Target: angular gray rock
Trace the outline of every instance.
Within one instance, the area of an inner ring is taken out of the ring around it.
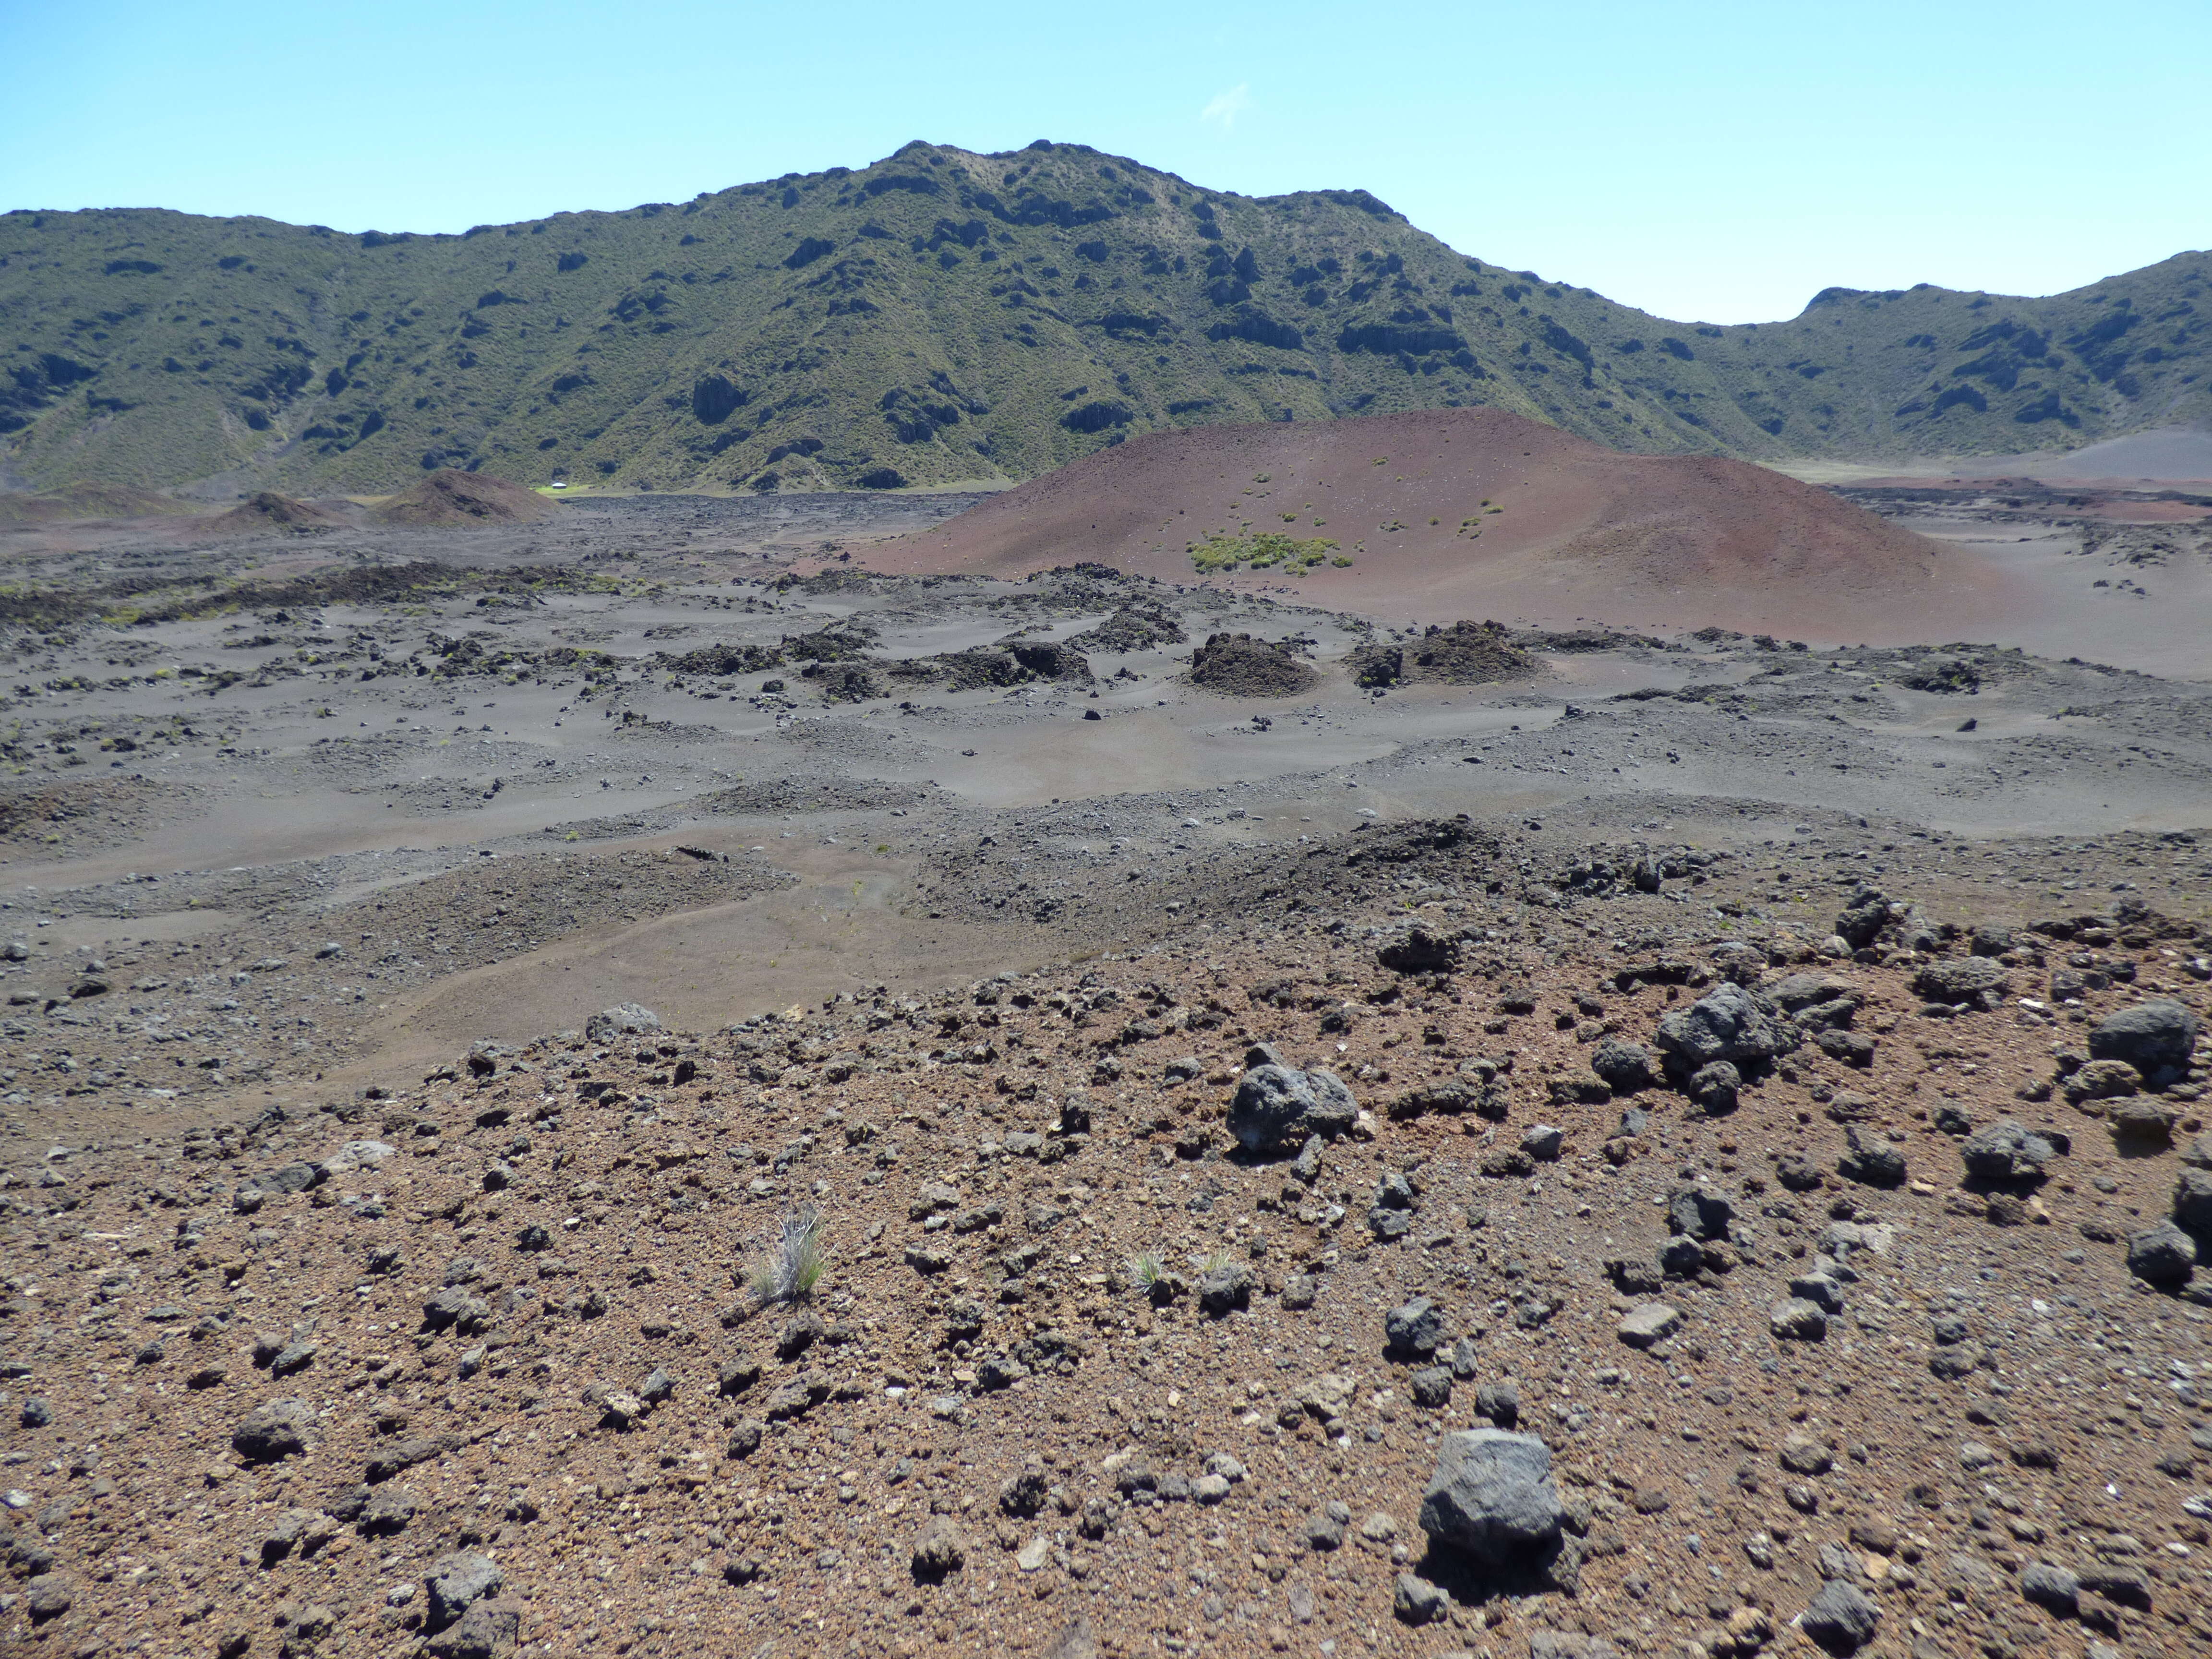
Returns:
[[[272,1400],[246,1413],[235,1426],[231,1438],[234,1449],[250,1462],[274,1462],[307,1450],[307,1437],[317,1421],[313,1408],[304,1401],[295,1398]]]
[[[1882,931],[1896,916],[1896,909],[1880,890],[1863,886],[1855,890],[1836,919],[1835,932],[1854,950],[1864,949],[1872,945]]]
[[[1516,1383],[1510,1378],[1493,1383],[1484,1383],[1479,1386],[1476,1394],[1476,1408],[1478,1414],[1499,1425],[1510,1427],[1517,1422],[1520,1401]]]
[[[1791,1297],[1813,1303],[1831,1316],[1842,1314],[1844,1304],[1842,1285],[1826,1273],[1816,1272],[1796,1276],[1790,1279],[1789,1288]]]
[[[1344,1543],[1351,1516],[1350,1509],[1340,1501],[1334,1501],[1308,1518],[1304,1530],[1309,1547],[1316,1551],[1334,1551]]]
[[[1961,1155],[1967,1175],[1977,1179],[2002,1183],[2043,1180],[2047,1164],[2061,1152],[2051,1139],[2008,1119],[1975,1130],[1961,1146]]]
[[[1251,1269],[1243,1263],[1232,1261],[1207,1269],[1199,1279],[1196,1289],[1199,1304],[1204,1312],[1218,1318],[1248,1305],[1254,1278]]]
[[[1665,1303],[1650,1303],[1633,1310],[1621,1320],[1616,1328],[1616,1334],[1621,1341],[1633,1347],[1646,1348],[1663,1340],[1680,1327],[1681,1318],[1678,1310]]]
[[[1887,1188],[1901,1186],[1907,1176],[1907,1164],[1904,1152],[1890,1142],[1878,1138],[1862,1138],[1856,1129],[1846,1126],[1844,1133],[1848,1151],[1838,1159],[1837,1172],[1846,1179],[1875,1187]]]
[[[1393,1600],[1393,1613],[1400,1621],[1411,1625],[1425,1625],[1444,1614],[1450,1599],[1442,1588],[1411,1572],[1401,1572],[1396,1578]]]
[[[1535,1162],[1554,1162],[1561,1157],[1564,1141],[1564,1132],[1551,1125],[1539,1124],[1531,1127],[1522,1136],[1519,1149]]]
[[[2212,1170],[2186,1166],[2179,1171],[2172,1206],[2172,1218],[2180,1225],[2199,1234],[2212,1233]]]
[[[603,1010],[589,1018],[584,1031],[587,1041],[595,1044],[609,1044],[625,1036],[639,1036],[662,1030],[660,1018],[653,1011],[635,1003],[623,1003]]]
[[[2145,1002],[2114,1013],[2091,1029],[2088,1045],[2093,1060],[2118,1060],[2126,1062],[2148,1079],[2166,1068],[2186,1069],[2200,1024],[2195,1012],[2176,1000],[2160,1000]]]
[[[1358,1105],[1350,1091],[1334,1074],[1324,1069],[1299,1071],[1268,1063],[1245,1073],[1228,1111],[1227,1129],[1247,1151],[1265,1153],[1301,1145],[1312,1134],[1331,1139],[1349,1131],[1358,1116]]]
[[[2197,1260],[2197,1244],[2189,1234],[2169,1220],[2130,1236],[2125,1261],[2130,1273],[2153,1285],[2178,1285],[2189,1280]]]
[[[1881,1614],[1875,1605],[1856,1586],[1841,1580],[1830,1580],[1812,1597],[1798,1622],[1805,1635],[1833,1655],[1850,1654],[1873,1638]]]
[[[33,1626],[40,1625],[67,1613],[74,1604],[73,1585],[69,1578],[56,1571],[35,1574],[26,1582],[25,1609]]]
[[[504,1583],[504,1572],[490,1558],[475,1551],[461,1550],[441,1558],[430,1565],[424,1580],[428,1596],[428,1621],[437,1629],[453,1623],[475,1603],[496,1593]]]
[[[1826,1334],[1827,1315],[1815,1304],[1802,1298],[1791,1297],[1775,1304],[1770,1314],[1770,1329],[1776,1338],[1786,1340],[1821,1340]]]
[[[1941,958],[1919,970],[1911,983],[1915,994],[1930,1002],[1954,1005],[1972,1001],[1986,1002],[2008,986],[2008,975],[2002,965],[1986,957]]]
[[[1486,1565],[1504,1565],[1524,1553],[1541,1548],[1557,1539],[1565,1514],[1551,1473],[1550,1454],[1540,1438],[1489,1427],[1446,1435],[1419,1510],[1419,1524],[1434,1543],[1464,1553]]]
[[[1788,975],[1763,988],[1782,1008],[1792,1013],[1807,1007],[1861,997],[1863,994],[1855,983],[1820,972],[1801,972]]]
[[[520,1609],[489,1601],[478,1601],[473,1604],[448,1628],[431,1637],[426,1647],[431,1659],[501,1659],[516,1650],[520,1632]]]
[[[1802,1036],[1769,998],[1738,985],[1725,982],[1690,1006],[1670,1011],[1660,1019],[1656,1039],[1661,1048],[1676,1057],[1686,1070],[1692,1071],[1719,1060],[1739,1065],[1763,1061],[1796,1049]]]
[[[2076,1615],[2081,1583],[2079,1577],[2069,1569],[2039,1561],[2027,1564],[2020,1570],[2018,1583],[2022,1597],[2063,1618]]]
[[[1701,1240],[1725,1240],[1734,1217],[1733,1203],[1723,1194],[1705,1187],[1687,1187],[1678,1188],[1668,1197],[1667,1215],[1670,1230],[1678,1235]]]
[[[1833,1455],[1824,1443],[1802,1433],[1793,1433],[1784,1440],[1778,1452],[1778,1460],[1784,1468],[1792,1473],[1815,1476],[1826,1474],[1833,1466]]]
[[[1439,1409],[1449,1404],[1453,1389],[1454,1373],[1450,1367],[1440,1364],[1413,1371],[1407,1379],[1409,1394],[1417,1406],[1430,1409]]]
[[[1442,1316],[1427,1297],[1415,1297],[1389,1310],[1385,1316],[1384,1329],[1387,1347],[1394,1353],[1425,1358],[1433,1353],[1442,1340],[1443,1333]]]

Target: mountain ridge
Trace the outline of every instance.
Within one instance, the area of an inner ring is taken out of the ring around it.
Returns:
[[[2158,424],[2212,424],[2211,337],[2202,307],[2212,257],[2195,252],[2057,297],[2026,299],[1937,289],[1822,290],[1798,318],[1766,325],[1678,324],[1450,249],[1363,189],[1243,198],[1088,148],[1042,141],[988,155],[916,141],[878,163],[738,185],[693,199],[434,234],[362,233],[144,209],[0,214],[0,476],[38,488],[82,478],[210,493],[394,490],[440,467],[663,490],[879,487],[1029,478],[1139,431],[1465,405],[1499,407],[1632,453],[1878,459],[2067,447]]]

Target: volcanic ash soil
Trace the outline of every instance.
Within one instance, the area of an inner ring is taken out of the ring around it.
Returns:
[[[1545,630],[1442,610],[1398,623],[1085,565],[1025,580],[870,574],[854,565],[944,506],[778,500],[591,503],[538,524],[428,532],[360,524],[219,548],[149,531],[21,532],[40,612],[10,624],[0,942],[0,1644],[47,1654],[1329,1654],[1604,1656],[2194,1654],[2210,1645],[2212,1201],[2205,691],[2193,683],[1980,644],[1872,648],[1594,621]],[[1296,668],[1296,685],[1194,684],[1213,657]]]
[[[828,1652],[1470,1651],[1561,1653],[1791,1650],[1805,1626],[1873,1651],[2193,1651],[2212,1638],[2206,1583],[2209,1279],[2189,1265],[2212,1222],[2203,926],[2132,902],[1966,929],[1935,921],[1903,884],[1837,884],[1812,927],[1753,921],[1750,860],[1624,844],[1576,857],[1449,820],[1355,830],[1301,854],[1336,879],[1255,901],[1199,938],[921,997],[865,994],[694,1035],[629,1006],[522,1045],[477,1044],[410,1086],[165,1133],[17,1148],[8,1175],[10,1643],[187,1650],[689,1652],[800,1640]],[[777,1238],[817,1216],[823,1276],[803,1298],[763,1304],[753,1277]],[[1462,1512],[1434,1498],[1440,1462],[1511,1452]],[[2168,842],[2121,854],[2137,870],[2199,856]]]

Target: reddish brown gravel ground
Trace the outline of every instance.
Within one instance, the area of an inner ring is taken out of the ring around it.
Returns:
[[[2198,1655],[2212,1648],[2209,1281],[2153,1290],[2125,1260],[2202,1164],[2206,1044],[2156,1092],[2084,1062],[2099,1022],[2143,1002],[2205,1009],[2208,939],[2187,837],[2071,845],[2082,869],[2125,877],[2160,906],[2096,890],[2030,915],[1979,895],[2009,937],[1927,927],[1894,881],[1888,927],[1855,957],[1821,955],[1826,928],[1760,921],[1766,883],[1741,862],[1653,849],[1649,894],[1618,850],[1536,852],[1449,824],[1376,827],[1316,842],[1302,880],[1151,945],[928,997],[860,997],[709,1034],[572,1032],[463,1056],[419,1085],[167,1126],[143,1115],[19,1127],[4,1146],[0,1644],[33,1654],[1258,1654],[1728,1655],[1811,1650],[1796,1620],[1825,1583],[1849,1583],[1879,1612],[1869,1655]],[[1553,1584],[1492,1582],[1425,1541],[1416,1517],[1443,1433],[1480,1425],[1510,1382],[1520,1428],[1548,1444],[1568,1516]],[[1589,1060],[1723,986],[1828,975],[1826,1046],[1806,1040],[1713,1116],[1664,1082],[1613,1098]],[[1224,1115],[1255,1042],[1342,1077],[1364,1115],[1310,1164],[1236,1152]],[[801,1305],[757,1307],[746,1283],[782,1217],[818,1207],[827,1275]],[[2038,1182],[1963,1185],[1962,1136],[2009,1119],[2063,1146]],[[1659,1273],[1671,1198],[1686,1188],[1725,1199],[1733,1219]],[[1818,1341],[1775,1336],[1775,1308],[1815,1268],[1838,1304]],[[1419,1295],[1442,1316],[1433,1360],[1386,1353],[1385,1313]],[[1617,1335],[1624,1315],[1662,1302],[1678,1322],[1648,1348]],[[1930,971],[2000,980],[1977,1001],[1930,1004]],[[2069,1612],[2023,1595],[2072,1575]]]

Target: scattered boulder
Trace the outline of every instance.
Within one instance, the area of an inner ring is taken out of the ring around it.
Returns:
[[[966,1543],[955,1522],[948,1516],[933,1516],[921,1527],[911,1552],[910,1567],[914,1577],[923,1582],[939,1582],[966,1565]]]
[[[1742,1079],[1737,1066],[1727,1060],[1716,1060],[1702,1066],[1690,1076],[1685,1090],[1692,1103],[1710,1116],[1722,1116],[1732,1112],[1738,1107]]]
[[[2147,1149],[2163,1147],[2171,1144],[2173,1129],[2179,1117],[2178,1109],[2156,1095],[2125,1098],[2111,1111],[2109,1119],[2114,1136]]]
[[[2179,1225],[2199,1235],[2212,1235],[2212,1170],[2186,1166],[2179,1171],[2172,1206],[2172,1218]]]
[[[1385,945],[1376,952],[1380,964],[1389,970],[1405,975],[1448,973],[1457,968],[1462,951],[1458,938],[1436,935],[1417,926],[1401,939]]]
[[[1320,684],[1320,677],[1311,666],[1298,659],[1287,646],[1244,634],[1214,633],[1193,653],[1189,678],[1192,684],[1218,694],[1235,696],[1288,696],[1302,695]]]
[[[33,1626],[43,1625],[68,1613],[74,1605],[73,1586],[69,1579],[58,1573],[46,1572],[33,1576],[25,1585],[25,1610]]]
[[[1680,1187],[1669,1195],[1667,1205],[1667,1218],[1670,1230],[1677,1235],[1703,1241],[1726,1239],[1735,1218],[1733,1203],[1723,1194],[1706,1187]]]
[[[1791,1473],[1816,1476],[1827,1473],[1833,1466],[1833,1455],[1824,1443],[1810,1436],[1795,1432],[1784,1439],[1777,1453],[1781,1468]]]
[[[1350,1509],[1340,1501],[1333,1501],[1308,1518],[1304,1530],[1309,1547],[1317,1552],[1337,1550],[1344,1543],[1351,1517]]]
[[[1770,1312],[1770,1330],[1778,1340],[1814,1341],[1824,1340],[1827,1328],[1827,1315],[1817,1304],[1794,1297],[1776,1304]]]
[[[479,1600],[470,1606],[453,1625],[429,1638],[426,1650],[431,1659],[503,1659],[516,1650],[520,1634],[520,1609],[497,1601]]]
[[[1907,1161],[1902,1151],[1885,1139],[1863,1139],[1855,1128],[1845,1127],[1847,1151],[1838,1161],[1838,1173],[1849,1180],[1875,1188],[1893,1188],[1902,1185],[1907,1175]]]
[[[1551,1125],[1537,1124],[1530,1127],[1524,1133],[1520,1143],[1520,1151],[1531,1160],[1537,1163],[1555,1162],[1562,1156],[1565,1138],[1563,1130]]]
[[[2140,1091],[2144,1079],[2133,1066],[2123,1060],[2107,1058],[2091,1060],[2082,1065],[2064,1080],[2064,1092],[2070,1103],[2079,1106],[2089,1102],[2134,1097]]]
[[[1844,1312],[1844,1301],[1842,1286],[1838,1281],[1826,1273],[1815,1272],[1793,1276],[1788,1288],[1792,1297],[1813,1303],[1832,1316]]]
[[[455,1622],[475,1603],[496,1593],[504,1583],[504,1572],[490,1558],[473,1550],[461,1550],[441,1558],[432,1565],[424,1577],[428,1597],[428,1621],[434,1629],[441,1629]]]
[[[1350,1130],[1358,1117],[1358,1105],[1350,1091],[1334,1073],[1324,1069],[1296,1070],[1277,1064],[1262,1064],[1244,1073],[1228,1110],[1227,1125],[1229,1131],[1249,1152],[1266,1153],[1300,1146],[1311,1135],[1332,1139]]]
[[[1642,1045],[1617,1038],[1608,1038],[1599,1045],[1591,1056],[1590,1068],[1617,1095],[1630,1095],[1656,1085],[1659,1079],[1650,1053]]]
[[[1650,1303],[1633,1310],[1620,1322],[1615,1333],[1621,1341],[1636,1348],[1647,1348],[1670,1337],[1680,1327],[1681,1316],[1677,1310],[1665,1303]]]
[[[1829,1579],[1812,1598],[1799,1620],[1800,1629],[1816,1644],[1833,1655],[1849,1655],[1873,1638],[1880,1620],[1879,1608],[1856,1586],[1841,1579]]]
[[[1756,991],[1725,981],[1693,1005],[1669,1011],[1659,1021],[1656,1041],[1688,1074],[1718,1060],[1739,1066],[1760,1064],[1798,1048],[1802,1036],[1771,1000]]]
[[[2031,1130],[2011,1120],[2003,1120],[1973,1131],[1961,1146],[1961,1156],[1967,1175],[1973,1179],[1998,1184],[2039,1182],[2045,1178],[2047,1164],[2065,1150],[2063,1135]]]
[[[1913,992],[1929,1002],[1953,1006],[1970,1002],[1987,1006],[2008,987],[2008,974],[2001,964],[1988,957],[1971,957],[1940,958],[1918,970],[1912,981]]]
[[[1196,1287],[1199,1304],[1203,1312],[1218,1318],[1248,1305],[1254,1278],[1251,1269],[1242,1262],[1231,1261],[1211,1266],[1201,1273]]]
[[[1389,1310],[1384,1320],[1386,1346],[1392,1354],[1425,1358],[1433,1354],[1443,1338],[1443,1316],[1427,1297],[1415,1297]]]
[[[658,1032],[663,1029],[659,1017],[653,1011],[635,1003],[623,1003],[604,1009],[588,1018],[584,1036],[590,1043],[605,1045],[624,1037]]]
[[[250,1462],[274,1462],[306,1451],[308,1433],[315,1427],[315,1413],[306,1401],[293,1397],[270,1401],[246,1413],[235,1426],[230,1441],[235,1452]]]
[[[2129,1270],[2147,1283],[2163,1286],[2185,1283],[2191,1278],[2197,1260],[2196,1240],[2170,1220],[2130,1236],[2126,1260]]]
[[[1864,994],[1853,982],[1820,972],[1802,972],[1787,975],[1763,989],[1780,1007],[1794,1015],[1809,1008],[1825,1006],[1840,1002],[1854,1006]]]
[[[2019,1571],[2019,1589],[2023,1598],[2061,1617],[2072,1618],[2077,1614],[2081,1581],[2079,1576],[2067,1568],[2039,1560],[2027,1564]]]
[[[1450,1598],[1442,1588],[1411,1572],[1401,1572],[1396,1578],[1393,1600],[1393,1614],[1404,1624],[1425,1625],[1442,1616],[1448,1607]]]
[[[1836,920],[1835,933],[1853,951],[1871,946],[1887,926],[1901,914],[1880,890],[1863,886],[1855,890]]]
[[[2088,1044],[2091,1059],[2124,1061],[2147,1079],[2169,1069],[2179,1071],[2186,1069],[2200,1024],[2196,1013],[2178,1001],[2163,1000],[2142,1002],[2112,1014],[2091,1029]]]
[[[1499,1427],[1510,1428],[1517,1423],[1520,1402],[1516,1382],[1510,1378],[1478,1386],[1475,1399],[1477,1413]]]
[[[1483,1565],[1500,1567],[1557,1540],[1565,1513],[1551,1473],[1550,1453],[1540,1438],[1487,1427],[1446,1435],[1419,1510],[1419,1523],[1434,1544],[1467,1554]]]

